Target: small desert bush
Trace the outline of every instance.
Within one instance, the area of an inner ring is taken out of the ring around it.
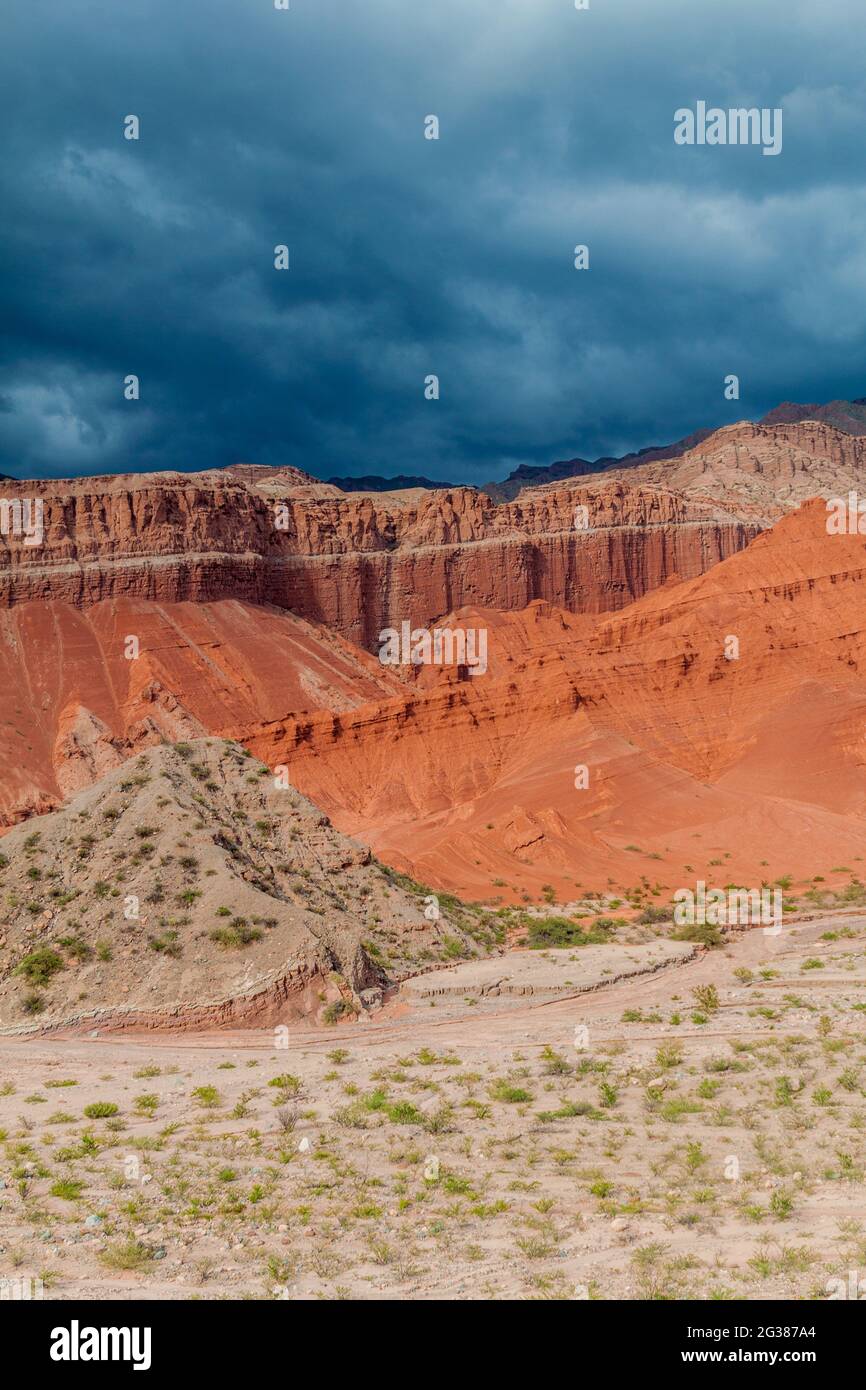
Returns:
[[[47,985],[54,974],[64,968],[64,962],[58,953],[47,947],[43,947],[36,950],[25,957],[15,969],[14,974],[23,976],[30,984],[38,987]]]
[[[263,934],[260,929],[250,926],[244,919],[236,917],[227,927],[213,929],[210,933],[210,939],[224,949],[234,949],[241,948],[261,939]]]
[[[118,1114],[119,1108],[116,1103],[104,1101],[91,1103],[84,1107],[84,1115],[88,1118],[92,1119],[113,1117]]]
[[[558,916],[541,919],[529,919],[527,923],[528,929],[527,941],[530,949],[538,949],[579,946],[589,944],[603,944],[609,940],[610,930],[614,923],[609,919],[598,919],[589,930],[585,930],[578,922],[566,917]]]

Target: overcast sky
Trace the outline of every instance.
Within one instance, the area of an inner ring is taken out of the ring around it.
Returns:
[[[595,0],[581,13],[570,0],[292,0],[289,12],[257,0],[5,0],[0,21],[0,284],[0,471],[26,476],[218,466],[237,461],[295,465],[318,475],[402,472],[481,483],[523,464],[620,452],[764,412],[782,399],[809,401],[866,395],[866,187],[866,17],[861,0]],[[674,110],[696,104],[783,108],[783,152],[766,158],[758,147],[676,146]],[[590,246],[590,270],[573,269],[575,244]],[[740,376],[740,401],[723,399],[726,374]],[[124,377],[140,376],[140,400],[123,400]],[[274,245],[290,247],[290,270],[274,270]],[[124,140],[124,117],[140,117],[140,140]],[[427,375],[439,375],[440,400],[424,400]],[[440,140],[424,139],[424,117],[439,118]]]

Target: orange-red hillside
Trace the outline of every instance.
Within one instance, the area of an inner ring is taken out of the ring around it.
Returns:
[[[540,603],[517,615],[462,609],[454,621],[489,628],[489,674],[460,681],[425,671],[412,692],[349,711],[263,725],[248,741],[260,757],[289,764],[293,782],[331,813],[339,828],[368,839],[382,856],[437,884],[481,896],[554,884],[558,892],[636,882],[641,874],[672,886],[700,876],[719,883],[819,872],[866,857],[866,540],[827,534],[825,504],[814,500],[704,575],[654,592],[614,617],[576,619]],[[589,767],[589,787],[575,788],[575,766]]]
[[[61,601],[26,602],[0,612],[0,758],[5,769],[0,784],[0,824],[7,824],[34,810],[45,811],[109,771],[142,746],[240,727],[301,710],[339,710],[395,692],[401,683],[375,660],[327,631],[280,610],[228,600],[212,603],[155,603],[133,599],[113,599],[83,610]],[[127,660],[128,637],[138,640],[138,657]]]

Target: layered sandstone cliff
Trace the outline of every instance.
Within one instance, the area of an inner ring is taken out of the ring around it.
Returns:
[[[41,503],[42,543],[28,546],[23,536],[0,536],[0,606],[47,598],[85,607],[119,597],[163,602],[212,601],[227,597],[286,608],[370,649],[380,630],[406,620],[424,625],[468,602],[510,611],[540,598],[583,613],[616,610],[675,575],[691,578],[746,545],[759,528],[717,503],[686,500],[659,486],[639,488],[617,481],[529,493],[502,507],[473,489],[348,496],[300,476],[244,467],[214,474],[131,476],[16,485],[21,495]]]
[[[866,704],[866,542],[861,535],[828,535],[826,505],[816,499],[755,540],[746,550],[691,581],[663,587],[619,613],[578,619],[539,603],[520,615],[463,610],[454,622],[489,629],[490,659],[486,675],[460,680],[428,671],[412,690],[342,713],[323,712],[242,731],[246,742],[264,762],[288,764],[292,779],[348,833],[359,835],[381,855],[427,881],[476,896],[540,894],[548,884],[566,898],[578,885],[633,884],[641,874],[667,888],[702,880],[754,884],[804,872],[835,873],[866,858],[866,748],[862,734]]]
[[[539,598],[578,613],[614,612],[675,576],[690,579],[741,549],[762,529],[810,496],[842,496],[866,483],[866,440],[818,421],[769,425],[744,422],[715,432],[678,457],[523,491],[516,500],[499,505],[473,488],[348,494],[292,469],[259,468],[249,465],[195,474],[134,475],[5,485],[40,505],[40,544],[29,544],[8,525],[0,536],[0,607],[34,599],[54,599],[85,607],[118,597],[162,602],[211,601],[228,597],[286,608],[371,650],[381,629],[407,621],[423,626],[466,604],[513,611]]]

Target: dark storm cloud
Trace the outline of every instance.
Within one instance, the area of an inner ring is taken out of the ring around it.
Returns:
[[[0,471],[23,475],[214,466],[243,459],[330,473],[405,472],[482,482],[520,463],[620,451],[762,412],[782,398],[813,400],[863,394],[866,198],[860,173],[866,94],[862,75],[863,19],[855,0],[740,0],[721,6],[683,0],[596,0],[582,13],[568,0],[297,0],[283,13],[268,0],[28,1],[5,11],[0,80],[3,317],[0,323]],[[757,148],[675,147],[672,113],[701,99],[716,105],[783,108],[783,153],[769,159]],[[121,383],[129,372],[141,377],[141,401],[124,402]],[[731,371],[741,378],[741,401],[724,402],[722,380]],[[442,122],[439,142],[423,140],[423,118],[434,112]],[[590,245],[591,271],[572,269],[574,244]],[[141,141],[122,139],[123,116],[141,117]],[[291,271],[273,270],[274,244],[290,246]],[[441,377],[441,400],[423,400],[427,374]]]

